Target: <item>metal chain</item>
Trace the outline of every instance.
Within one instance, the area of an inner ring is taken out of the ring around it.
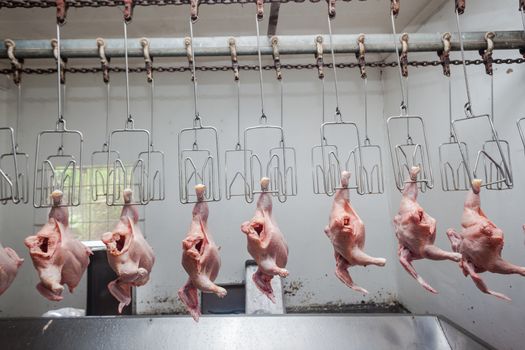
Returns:
[[[0,8],[45,8],[56,7],[55,0],[0,0]],[[87,7],[95,8],[102,7],[115,7],[124,5],[124,0],[65,0],[68,7],[80,8]],[[191,0],[134,0],[134,6],[145,6],[190,5]],[[201,0],[199,5],[205,4],[208,5],[218,5],[247,4],[256,3],[257,0]],[[307,1],[314,3],[322,2],[320,0],[264,0],[263,3],[303,3]],[[345,2],[349,2],[352,0],[341,0]]]
[[[95,74],[103,72],[100,67],[69,67],[64,70],[70,74]],[[190,68],[186,66],[158,66],[153,68],[153,72],[164,73],[181,73],[190,71]],[[22,71],[23,74],[45,75],[56,74],[57,68],[31,68],[25,67]],[[195,66],[196,71],[226,72],[231,70],[231,65],[225,65],[221,66]],[[280,68],[291,70],[317,69],[316,63],[309,63],[307,64],[282,64]],[[411,61],[407,64],[412,67],[441,67],[441,61],[437,60],[431,61]],[[366,62],[366,66],[372,68],[393,68],[397,67],[397,62],[370,61]],[[521,64],[525,63],[525,58],[498,58],[493,60],[493,64]],[[354,62],[348,63],[337,63],[336,67],[339,69],[351,68],[355,68],[359,69],[359,64]],[[258,71],[259,65],[239,65],[239,70],[250,71]],[[142,67],[129,67],[129,73],[146,73],[146,68]],[[466,66],[484,64],[482,59],[465,60]],[[112,66],[108,70],[113,73],[121,73],[125,72],[125,67]],[[10,68],[0,69],[0,74],[8,75],[13,74],[13,70]],[[457,66],[462,65],[462,60],[451,60],[449,64]],[[263,70],[274,70],[274,64],[262,66]],[[332,63],[325,63],[324,67],[329,68],[333,67]]]

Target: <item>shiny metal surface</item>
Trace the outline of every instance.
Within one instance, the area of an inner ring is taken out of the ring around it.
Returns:
[[[281,55],[296,54],[312,54],[316,53],[315,39],[318,35],[279,35],[279,51]],[[61,40],[61,57],[66,58],[100,58],[96,40],[92,39],[67,39]],[[184,43],[184,38],[150,38],[150,53],[152,57],[186,57],[187,52]],[[195,56],[231,56],[228,44],[230,37],[196,37],[193,44]],[[48,40],[14,40],[16,45],[16,55],[17,59],[26,58],[53,58],[53,50]],[[442,33],[409,33],[408,52],[435,51],[443,48]],[[506,49],[519,49],[525,46],[525,39],[522,35],[523,31],[495,31],[494,46],[495,50]],[[366,34],[366,53],[396,52],[392,34]],[[354,53],[360,51],[357,40],[360,34],[333,34],[334,53]],[[477,50],[486,48],[485,32],[463,32],[464,50]],[[237,45],[237,54],[240,56],[257,54],[256,36],[241,36],[235,38]],[[111,58],[124,56],[124,44],[122,39],[108,38],[106,42],[106,57]],[[139,38],[129,38],[128,57],[143,57],[143,51]],[[270,38],[261,37],[260,49],[262,55],[272,55],[272,49]],[[459,37],[452,32],[451,43],[451,51],[459,51]],[[7,49],[2,45],[0,49],[0,58],[7,58]],[[330,50],[328,36],[323,36],[326,50]]]
[[[386,315],[331,315],[244,316],[203,316],[197,324],[188,316],[118,317],[87,317],[64,319],[32,318],[22,319],[0,319],[0,344],[6,349],[113,349],[263,349],[370,349],[376,350],[389,349],[415,349],[419,350],[450,349],[488,349],[482,344],[473,339],[460,341],[462,334],[446,327],[449,341],[443,330],[442,325],[436,316]],[[455,347],[450,346],[449,339],[453,339]]]

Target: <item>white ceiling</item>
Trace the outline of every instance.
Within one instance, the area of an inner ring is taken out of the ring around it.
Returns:
[[[389,18],[390,0],[368,0],[347,2],[337,1],[336,6],[337,15],[333,27],[334,33],[386,33],[391,31]],[[251,4],[244,5],[232,4],[230,5],[200,5],[200,18],[195,27],[195,36],[236,35],[254,35],[255,6]],[[136,6],[133,21],[129,28],[129,37],[178,37],[187,35],[188,31],[189,6],[178,6],[148,7]],[[121,11],[116,8],[71,8],[68,12],[68,21],[62,32],[62,38],[71,38],[118,37],[122,36]],[[55,9],[40,9],[0,9],[0,38],[25,39],[48,39],[55,36]],[[318,34],[327,32],[326,20],[327,8],[326,2],[311,3],[307,1],[303,3],[293,3],[281,4],[277,34]],[[408,25],[420,25],[438,8],[447,0],[402,0],[401,11],[397,21],[399,32]],[[270,5],[265,5],[265,20],[261,28],[262,33],[266,33],[266,25],[270,10]]]

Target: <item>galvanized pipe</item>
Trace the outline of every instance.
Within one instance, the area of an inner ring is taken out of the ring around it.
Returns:
[[[279,39],[279,50],[282,55],[305,54],[314,54],[316,50],[315,39],[318,35],[281,35]],[[99,58],[97,43],[95,38],[91,39],[65,39],[61,41],[61,54],[63,58]],[[193,47],[195,56],[225,56],[230,57],[229,41],[231,36],[222,37],[195,37]],[[16,57],[22,59],[54,58],[53,51],[49,40],[15,40],[16,46]],[[186,57],[186,50],[183,38],[150,38],[150,53],[152,57]],[[443,48],[442,33],[414,33],[409,35],[408,46],[409,52],[435,52]],[[497,31],[494,40],[494,49],[501,50],[525,49],[525,33],[521,31]],[[395,47],[392,38],[392,34],[366,34],[366,53],[388,53],[395,52]],[[334,53],[354,53],[359,51],[357,40],[360,34],[333,35]],[[237,46],[237,55],[257,55],[257,38],[253,36],[241,36],[235,38]],[[485,32],[463,32],[465,50],[478,50],[486,47]],[[106,57],[124,57],[124,43],[122,38],[117,39],[106,39]],[[131,38],[128,47],[130,57],[143,57],[143,50],[139,38]],[[263,37],[261,41],[261,55],[272,55],[272,46],[269,38]],[[457,34],[452,33],[451,42],[451,51],[459,51],[460,47]],[[7,58],[7,50],[3,45],[0,49],[0,58]],[[327,34],[323,40],[326,50],[330,50]]]

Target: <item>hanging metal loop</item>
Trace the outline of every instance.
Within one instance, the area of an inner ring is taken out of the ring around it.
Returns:
[[[485,66],[485,70],[486,74],[491,75],[493,75],[493,54],[494,44],[493,40],[495,36],[495,32],[487,32],[484,37],[487,43],[487,48],[485,49],[481,49],[479,50],[479,54],[481,55],[483,62]]]
[[[149,83],[153,82],[153,78],[152,73],[153,73],[153,69],[152,65],[153,61],[152,56],[151,58],[149,50],[150,48],[150,41],[146,38],[140,38],[140,43],[143,49],[143,54],[145,62],[145,66],[147,78],[148,83]]]
[[[256,6],[257,20],[260,21],[263,19],[264,15],[264,0],[256,0]]]
[[[330,19],[331,19],[335,18],[336,14],[335,8],[336,0],[326,0],[328,5],[328,15]]]
[[[271,38],[272,52],[272,56],[274,61],[274,65],[276,73],[276,78],[279,80],[283,79],[282,78],[281,67],[280,56],[278,46],[279,41],[276,35]]]
[[[400,9],[400,0],[391,0],[391,11],[395,18],[396,17],[397,17],[399,13]]]
[[[15,51],[16,45],[14,41],[10,39],[4,39],[4,43],[7,50],[7,56],[11,62],[12,72],[12,78],[14,83],[18,86],[21,82],[21,76],[23,69],[23,59],[17,59],[15,55]]]
[[[464,13],[466,0],[455,0],[455,11],[460,15],[462,15]]]
[[[236,41],[234,38],[230,38],[228,42],[230,50],[232,65],[232,69],[234,73],[234,80],[237,81],[239,80],[239,66],[237,54],[236,45]]]
[[[365,35],[361,33],[358,37],[357,42],[359,47],[359,51],[356,54],[356,58],[357,58],[360,70],[360,74],[362,79],[366,79],[367,78],[366,67],[365,52],[366,54],[365,41]]]
[[[450,77],[450,58],[451,42],[450,44],[451,35],[448,31],[442,35],[443,49],[440,50],[439,49],[437,53],[440,59],[443,70],[443,74],[448,77]]]
[[[404,78],[408,77],[408,41],[409,37],[408,33],[403,33],[400,38],[400,41],[402,45],[400,58],[401,68],[402,74]]]
[[[105,40],[102,38],[97,38],[96,40],[100,59],[101,67],[103,75],[103,80],[105,84],[109,83],[109,60],[106,56],[105,51]]]
[[[132,20],[134,7],[135,5],[133,0],[124,0],[124,8],[123,12],[124,20],[126,23],[130,23]]]
[[[191,0],[190,3],[190,15],[192,22],[196,23],[195,22],[198,20],[198,7],[199,9],[200,1],[198,0]]]
[[[56,0],[56,16],[57,24],[60,25],[64,25],[66,21],[66,17],[68,6],[68,4],[66,0]]]
[[[318,72],[318,78],[320,79],[324,79],[324,72],[323,51],[323,37],[320,35],[315,38],[316,51],[315,54],[316,64]]]
[[[52,39],[51,41],[51,45],[52,47],[55,60],[59,61],[60,69],[60,82],[62,85],[65,84],[65,76],[67,59],[63,59],[61,56],[59,59],[59,53],[58,40],[56,39]]]

